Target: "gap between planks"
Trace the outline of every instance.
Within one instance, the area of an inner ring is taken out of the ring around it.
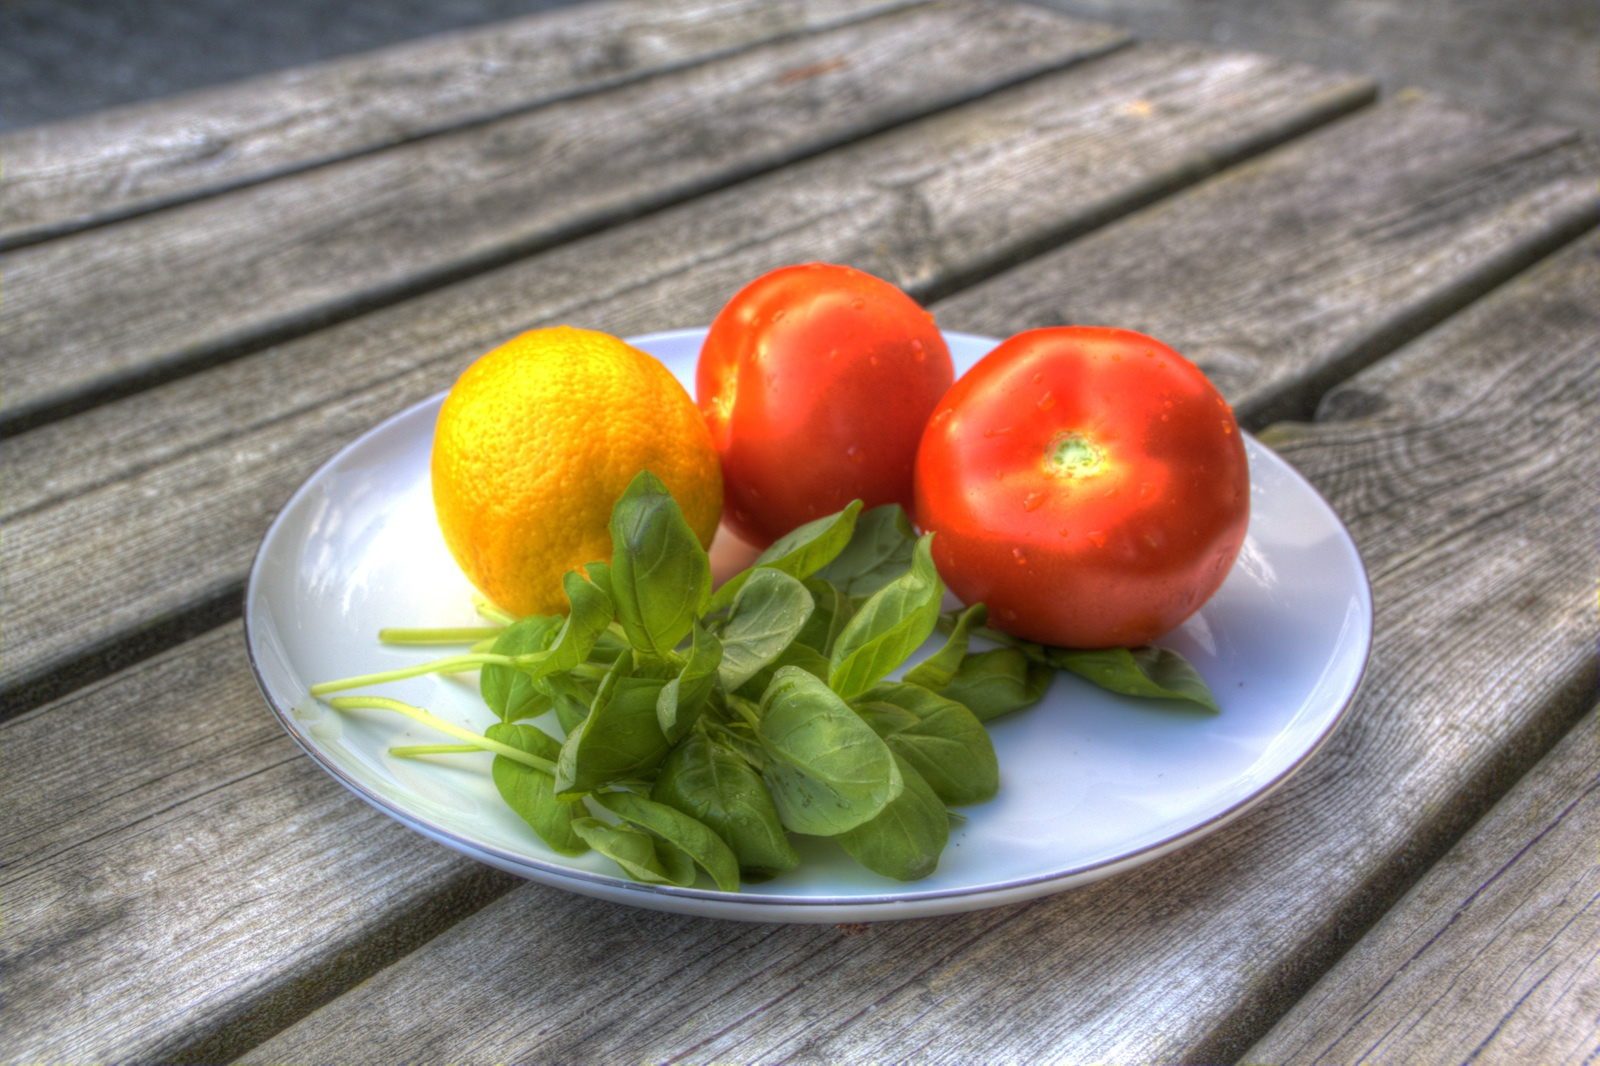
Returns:
[[[1581,1063],[1590,1057],[1600,1036],[1600,973],[1594,966],[1600,947],[1600,868],[1594,861],[1593,827],[1600,818],[1600,778],[1596,777],[1597,709],[1593,709],[1419,881],[1245,1057],[1247,1062],[1416,1061]]]

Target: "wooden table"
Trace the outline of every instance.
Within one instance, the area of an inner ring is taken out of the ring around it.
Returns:
[[[1488,117],[1437,99],[1253,55],[1144,43],[1022,4],[619,0],[422,43],[5,137],[0,382],[4,727],[0,1044],[7,1062],[1440,1062],[1590,1062],[1600,1041],[1595,542],[1600,486],[1600,272],[1595,147],[1569,131]],[[1118,324],[1158,335],[1203,365],[1254,431],[1315,483],[1354,533],[1374,583],[1377,639],[1362,692],[1335,736],[1282,791],[1220,833],[1128,874],[1032,902],[951,917],[853,927],[752,925],[647,912],[521,882],[414,835],[343,790],[287,738],[253,684],[238,621],[246,571],[267,524],[295,487],[338,448],[386,416],[444,387],[471,359],[522,328],[567,321],[624,335],[706,323],[736,287],[767,268],[811,258],[849,262],[895,281],[932,307],[944,327],[995,335],[1062,321]]]

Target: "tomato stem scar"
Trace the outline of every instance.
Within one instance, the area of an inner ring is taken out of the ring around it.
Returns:
[[[1063,477],[1084,477],[1099,472],[1105,466],[1105,456],[1100,448],[1080,434],[1067,432],[1056,436],[1047,447],[1046,466],[1050,473]]]

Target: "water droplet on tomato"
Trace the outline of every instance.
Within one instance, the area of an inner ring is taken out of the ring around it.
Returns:
[[[840,353],[838,349],[831,349],[829,353],[829,359],[837,359]]]
[[[1015,611],[1009,608],[1002,608],[1000,612],[1001,616],[1007,621],[1012,622],[1016,621],[1018,616]]]
[[[782,321],[785,316],[786,311],[780,309],[773,312],[772,317],[772,322],[775,323]]]
[[[865,309],[865,299],[857,298],[852,301],[852,308],[858,311]]]
[[[1032,512],[1036,510],[1042,505],[1046,498],[1047,494],[1043,491],[1035,491],[1025,496],[1023,503],[1025,511]]]
[[[1169,416],[1164,412],[1160,417],[1162,422],[1166,422],[1170,421]]]
[[[860,448],[853,444],[847,447],[846,452],[847,457],[852,461],[858,464],[864,462],[865,458],[864,454]]]
[[[1058,531],[1058,535],[1064,538],[1070,536],[1071,531],[1067,528],[1063,528]]]
[[[1041,383],[1043,377],[1042,372],[1034,374],[1031,384],[1037,385]]]
[[[1020,548],[1014,548],[1012,554],[1017,565],[1021,566],[1026,565],[1027,561],[1024,551]]]
[[[1230,435],[1233,431],[1233,424],[1225,419],[1222,423],[1222,428],[1225,435]]]
[[[874,355],[869,357],[869,365],[875,367],[879,365],[879,361],[878,356]]]
[[[992,438],[1011,433],[1014,427],[1007,426],[1003,427],[998,427],[985,430],[983,435],[987,438]]]
[[[1102,531],[1094,531],[1086,535],[1089,541],[1097,548],[1103,548],[1107,539],[1106,534]]]
[[[1152,483],[1147,482],[1141,484],[1139,491],[1139,495],[1141,499],[1150,499],[1156,493],[1156,486]]]
[[[914,361],[918,363],[925,361],[926,357],[926,352],[923,343],[919,340],[913,339],[911,343],[911,347]]]
[[[1055,406],[1056,400],[1052,392],[1047,391],[1037,400],[1037,408],[1042,411],[1047,411]]]

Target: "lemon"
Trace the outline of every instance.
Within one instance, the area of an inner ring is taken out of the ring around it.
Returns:
[[[640,470],[649,470],[668,487],[700,542],[708,547],[720,519],[723,491],[718,457],[699,409],[676,378],[656,359],[611,335],[563,326],[526,332],[481,357],[460,376],[443,403],[437,423],[431,461],[433,500],[444,541],[469,580],[492,602],[516,615],[565,613],[567,607],[560,580],[567,570],[612,556],[608,524],[614,503]]]

